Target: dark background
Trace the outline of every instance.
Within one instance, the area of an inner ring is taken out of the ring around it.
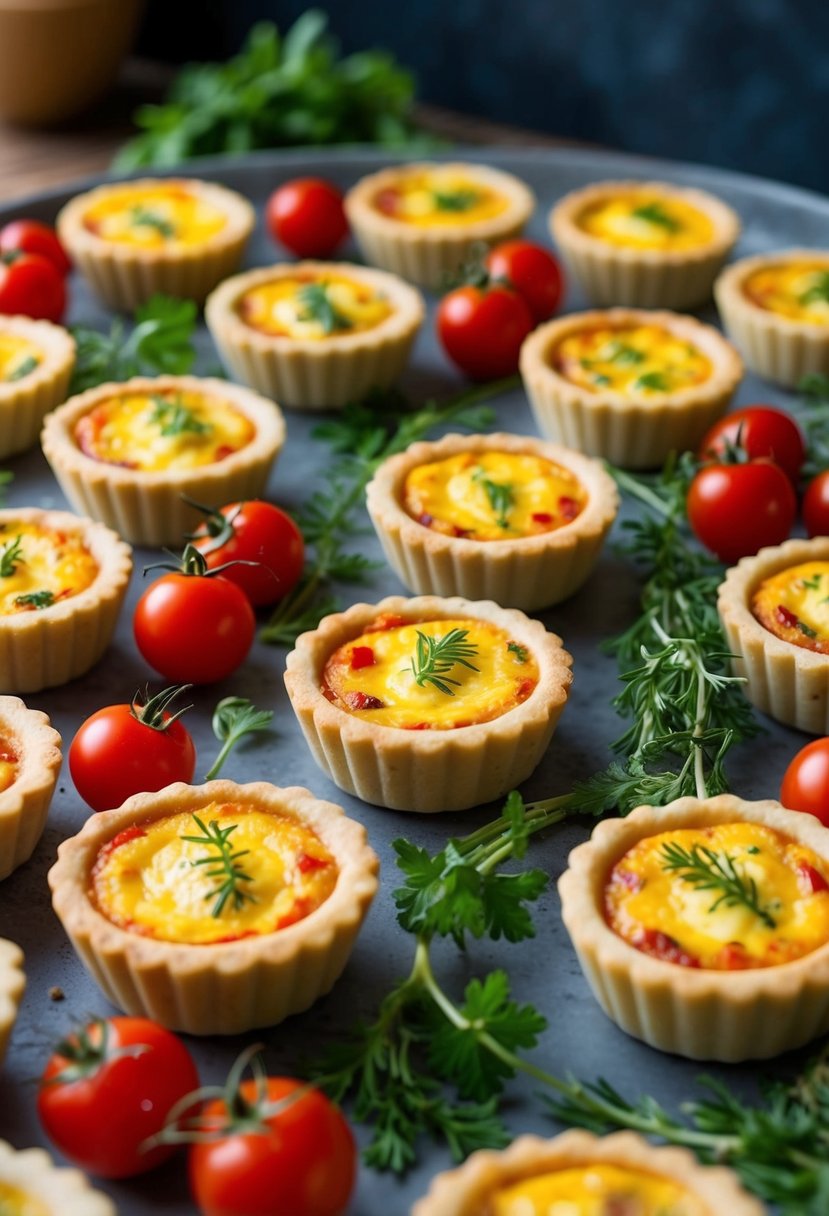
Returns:
[[[829,191],[829,4],[824,0],[409,0],[330,0],[331,27],[346,51],[385,46],[417,74],[419,99],[471,113],[617,149],[719,165]],[[176,27],[172,28],[170,0],[150,0],[139,51],[174,61],[224,57],[236,51],[253,22],[270,17],[284,30],[309,5],[308,0],[175,0]]]

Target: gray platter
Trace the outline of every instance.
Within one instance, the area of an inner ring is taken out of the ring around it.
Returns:
[[[490,817],[494,808],[429,818],[384,811],[342,794],[317,770],[301,737],[282,685],[285,651],[257,644],[239,673],[223,685],[197,690],[188,722],[200,752],[199,774],[205,771],[215,751],[209,713],[220,696],[238,692],[275,711],[274,733],[232,756],[223,775],[240,780],[265,779],[281,785],[304,784],[365,822],[383,865],[382,887],[346,972],[330,998],[272,1031],[238,1040],[189,1040],[204,1082],[219,1082],[242,1046],[258,1038],[266,1041],[271,1071],[293,1074],[307,1057],[372,1013],[390,982],[410,969],[411,942],[395,923],[391,893],[397,881],[389,843],[401,833],[432,850]],[[560,1075],[569,1070],[588,1080],[603,1074],[630,1097],[646,1091],[673,1108],[692,1095],[699,1066],[657,1053],[625,1036],[602,1015],[587,989],[561,922],[553,885],[537,906],[538,939],[525,945],[477,944],[462,958],[450,947],[438,958],[443,980],[458,992],[470,976],[501,966],[509,970],[518,999],[535,1003],[551,1021],[537,1054],[538,1064]],[[43,839],[31,861],[0,888],[0,935],[18,942],[26,953],[27,990],[0,1085],[0,1136],[20,1148],[45,1143],[35,1111],[36,1082],[53,1042],[77,1019],[113,1012],[78,962],[51,907],[45,878],[60,841],[78,830],[88,814],[64,769]],[[606,178],[659,178],[711,190],[737,208],[745,229],[737,253],[829,244],[829,200],[778,184],[696,166],[593,152],[469,149],[465,155],[513,171],[534,188],[539,204],[528,235],[546,242],[545,212],[563,193]],[[529,798],[552,796],[606,765],[621,724],[608,703],[618,688],[615,661],[599,652],[600,640],[623,629],[637,614],[637,580],[628,563],[609,544],[594,575],[579,595],[542,617],[575,655],[572,697],[544,762],[521,791]],[[142,589],[141,567],[158,555],[139,551],[130,592],[113,647],[86,679],[27,698],[30,705],[48,712],[67,746],[82,720],[103,705],[125,700],[152,676],[135,650],[130,627],[132,608]],[[376,150],[348,150],[264,154],[202,162],[189,170],[239,190],[260,207],[278,183],[300,174],[325,175],[344,187],[396,158]],[[738,750],[730,766],[732,788],[747,798],[776,796],[783,769],[806,738],[767,721],[768,734]],[[294,413],[288,417],[289,442],[269,486],[269,497],[291,511],[323,479],[328,449],[309,435],[314,421]],[[450,1164],[445,1146],[424,1144],[421,1164],[401,1182],[363,1169],[349,1216],[404,1215],[434,1174]],[[122,1216],[194,1214],[180,1160],[126,1184],[100,1184],[115,1199]],[[461,384],[437,347],[427,322],[403,386],[415,399],[451,394]],[[14,475],[9,505],[63,506],[63,498],[39,450],[10,462]],[[572,846],[585,838],[591,825],[573,821],[532,844],[532,860],[556,879]],[[510,1084],[504,1107],[512,1131],[554,1132],[529,1082]],[[60,206],[88,182],[0,207],[0,223],[24,214],[52,221]],[[532,435],[534,427],[523,393],[516,392],[496,402],[499,428]],[[108,318],[75,276],[69,321],[108,326]],[[343,588],[343,603],[402,592],[394,575],[386,567],[377,570],[366,588]],[[737,401],[792,404],[786,394],[747,376]],[[260,223],[246,257],[250,266],[277,261],[279,256]],[[755,1091],[756,1067],[711,1068],[742,1094]],[[216,368],[216,354],[204,329],[199,333],[200,371]],[[801,1055],[774,1063],[773,1070],[790,1073],[803,1061]],[[369,556],[380,557],[373,535],[358,540]],[[565,301],[570,311],[584,306],[574,289]],[[67,999],[57,1004],[48,996],[59,985]]]

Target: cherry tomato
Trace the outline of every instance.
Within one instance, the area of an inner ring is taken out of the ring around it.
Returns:
[[[38,1114],[44,1130],[58,1149],[76,1165],[103,1178],[124,1178],[147,1172],[168,1158],[175,1149],[165,1144],[146,1151],[143,1144],[163,1128],[169,1112],[177,1102],[198,1088],[199,1080],[194,1062],[184,1045],[174,1034],[146,1018],[114,1017],[96,1020],[58,1045],[43,1074],[38,1095]]]
[[[324,179],[310,177],[290,180],[273,192],[266,205],[266,220],[271,236],[299,257],[329,257],[344,239],[349,231],[341,193],[334,185]]]
[[[237,669],[249,651],[255,633],[255,619],[251,605],[241,588],[221,575],[208,574],[206,560],[189,544],[185,549],[180,568],[162,576],[149,586],[136,605],[133,621],[134,634],[138,648],[145,659],[167,679],[180,683],[206,684],[223,679]]]
[[[42,256],[51,262],[64,278],[71,272],[72,265],[54,229],[38,221],[29,219],[11,221],[0,230],[0,255],[18,251]]]
[[[37,319],[44,319],[57,323],[61,321],[66,305],[66,290],[63,277],[52,262],[37,254],[9,253],[0,256],[0,313],[8,315],[22,315]]]
[[[805,458],[805,443],[799,426],[789,414],[769,406],[750,406],[729,413],[722,418],[708,431],[699,448],[700,460],[720,459],[729,447],[742,449],[750,460],[765,458],[773,461],[782,468],[794,485],[798,483],[800,470]]]
[[[796,516],[797,501],[791,482],[780,467],[770,461],[758,460],[743,464],[719,464],[705,466],[694,476],[686,502],[689,520],[696,537],[724,563],[731,564],[765,546],[781,544],[789,536]]]
[[[69,750],[69,765],[72,778],[80,796],[96,812],[115,808],[135,793],[156,791],[174,782],[191,782],[195,771],[196,753],[192,738],[178,716],[169,713],[169,705],[185,686],[175,685],[142,702],[136,697],[131,704],[119,704],[102,708],[84,721],[75,736]]]
[[[240,587],[254,606],[268,605],[284,597],[295,587],[301,576],[304,563],[304,545],[301,532],[290,516],[272,504],[256,500],[243,503],[233,503],[211,512],[193,535],[193,544],[205,557],[209,570],[230,563],[251,562],[255,565],[228,564],[222,576]]]
[[[534,326],[532,314],[524,300],[510,288],[494,285],[484,289],[468,284],[451,291],[441,300],[437,314],[437,328],[442,345],[453,362],[472,379],[483,381],[511,375],[517,371],[521,345]]]
[[[811,742],[795,755],[786,770],[782,782],[780,799],[784,806],[790,809],[809,813],[817,817],[825,826],[829,827],[829,738],[820,738]]]
[[[543,322],[552,316],[560,305],[564,287],[563,273],[559,263],[552,253],[537,244],[522,240],[513,240],[497,245],[486,256],[485,265],[492,279],[504,281],[524,299],[536,324]]]
[[[829,536],[829,470],[824,470],[811,480],[806,490],[802,504],[803,519],[809,536]]]
[[[342,1216],[348,1204],[356,1176],[356,1152],[353,1136],[342,1113],[319,1091],[310,1087],[293,1101],[285,1100],[303,1089],[306,1083],[285,1077],[270,1077],[261,1093],[255,1080],[240,1083],[236,1096],[244,1107],[244,1115],[230,1113],[226,1100],[218,1099],[207,1104],[202,1113],[205,1124],[217,1138],[193,1145],[189,1152],[189,1173],[192,1192],[202,1216],[273,1216],[276,1212],[288,1216]],[[284,1101],[282,1109],[267,1110]]]

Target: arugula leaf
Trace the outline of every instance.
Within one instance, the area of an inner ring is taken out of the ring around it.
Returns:
[[[194,302],[156,294],[148,302],[136,309],[134,328],[128,334],[121,318],[111,322],[109,333],[102,333],[88,326],[80,325],[70,328],[77,345],[76,363],[70,384],[70,393],[76,394],[103,383],[123,381],[139,375],[170,374],[186,374],[192,367],[196,354],[193,340],[197,319],[197,308]]]

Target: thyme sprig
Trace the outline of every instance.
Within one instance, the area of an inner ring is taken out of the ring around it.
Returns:
[[[207,825],[196,813],[191,816],[199,829],[200,835],[181,835],[183,841],[203,846],[209,850],[208,854],[191,862],[192,866],[205,866],[208,879],[216,880],[217,885],[205,895],[205,900],[214,900],[211,912],[214,918],[220,917],[231,900],[235,911],[240,911],[247,902],[256,903],[256,898],[245,885],[253,882],[253,878],[240,863],[241,858],[249,854],[250,850],[235,850],[231,838],[239,825],[234,823],[223,827],[213,819]]]
[[[743,906],[749,910],[769,928],[776,929],[776,922],[767,908],[762,905],[755,879],[739,868],[735,859],[727,851],[721,854],[707,846],[696,843],[689,849],[676,841],[668,841],[662,845],[661,869],[668,872],[675,872],[681,880],[699,890],[707,890],[717,894],[708,911],[713,913],[721,906],[730,907]]]
[[[429,636],[418,629],[415,655],[411,661],[411,669],[416,683],[420,688],[429,683],[447,696],[455,696],[453,687],[460,687],[461,681],[449,675],[455,666],[461,666],[476,673],[480,670],[470,660],[478,655],[479,647],[474,643],[467,641],[469,630],[455,627],[441,637]]]

